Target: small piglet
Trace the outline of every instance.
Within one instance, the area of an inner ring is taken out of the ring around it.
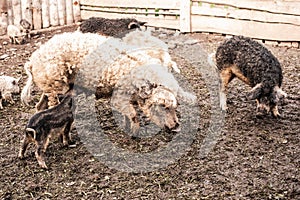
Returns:
[[[35,155],[40,166],[43,168],[47,169],[44,158],[45,153],[51,136],[58,135],[65,146],[71,143],[70,132],[71,126],[74,120],[72,112],[72,95],[66,94],[59,104],[49,109],[44,110],[33,115],[30,119],[25,129],[24,137],[21,143],[21,147],[19,153],[19,158],[24,158],[24,155],[29,143],[35,143],[36,147]]]
[[[10,103],[14,104],[14,101],[12,97],[12,94],[21,92],[20,91],[20,87],[19,89],[18,83],[20,79],[19,77],[18,79],[8,76],[0,76],[0,109],[3,109],[2,103],[2,99],[3,99],[10,102]]]
[[[28,39],[29,39],[31,38],[30,33],[31,27],[31,23],[29,22],[25,19],[21,19],[20,22],[20,31],[25,34]]]
[[[24,44],[25,40],[27,34],[22,32],[21,31],[17,26],[13,25],[8,25],[7,30],[7,35],[9,36],[10,40],[11,43],[14,44]]]

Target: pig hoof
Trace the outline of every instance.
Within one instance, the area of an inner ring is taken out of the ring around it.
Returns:
[[[24,160],[24,155],[19,154],[18,157],[18,158],[22,160],[23,158]]]
[[[40,161],[39,164],[40,167],[44,169],[48,169],[48,168],[45,163],[44,161]]]
[[[44,164],[40,164],[41,168],[45,169],[49,169],[48,168],[45,163]]]

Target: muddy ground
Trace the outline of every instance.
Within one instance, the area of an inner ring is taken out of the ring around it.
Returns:
[[[213,149],[205,156],[199,154],[205,140],[210,135],[212,122],[222,119],[212,119],[212,113],[219,111],[210,104],[212,95],[208,86],[210,80],[205,77],[197,67],[202,66],[195,59],[198,53],[200,59],[204,51],[210,53],[216,49],[219,43],[223,41],[226,37],[199,33],[177,36],[172,32],[158,30],[154,33],[169,44],[171,54],[182,71],[182,75],[191,90],[197,95],[198,101],[197,106],[188,112],[199,115],[199,121],[185,128],[194,132],[189,136],[192,141],[187,143],[186,149],[174,160],[175,152],[168,152],[164,158],[167,164],[159,163],[153,169],[145,163],[132,163],[146,168],[136,170],[132,165],[126,167],[112,164],[102,160],[101,156],[91,152],[85,143],[93,130],[86,130],[85,136],[73,129],[72,136],[76,145],[68,148],[63,148],[57,140],[53,139],[47,151],[46,160],[49,170],[44,170],[39,167],[34,156],[34,146],[30,147],[24,160],[19,160],[17,156],[25,124],[34,112],[34,107],[26,107],[20,104],[20,95],[13,96],[17,103],[13,105],[4,103],[4,109],[0,111],[0,129],[1,133],[0,142],[0,199],[300,199],[300,113],[299,109],[300,103],[299,85],[300,81],[300,50],[293,48],[267,46],[281,62],[284,74],[283,89],[290,97],[278,107],[283,118],[275,119],[268,115],[262,116],[255,113],[255,102],[247,100],[246,95],[250,88],[238,80],[234,80],[230,85],[228,100],[229,109],[223,124],[219,123],[220,134],[216,139],[216,143]],[[164,131],[158,131],[150,137],[132,137],[118,127],[110,108],[108,100],[103,100],[96,103],[99,123],[112,144],[127,151],[144,155],[166,147],[170,143],[181,146],[181,140],[176,140],[176,134]],[[37,34],[28,44],[20,45],[7,44],[8,39],[0,39],[0,75],[8,75],[16,77],[23,77],[20,84],[22,89],[27,78],[22,66],[34,50],[40,45],[57,33],[76,30],[76,26]],[[40,94],[36,87],[33,94],[36,102]],[[200,46],[202,50],[198,52],[190,49]],[[183,143],[187,141],[183,134]],[[188,51],[193,51],[193,57]],[[194,58],[188,59],[189,54]]]

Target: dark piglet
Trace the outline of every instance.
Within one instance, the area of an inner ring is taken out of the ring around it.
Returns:
[[[25,131],[24,137],[21,143],[21,147],[19,153],[19,158],[24,158],[25,151],[30,143],[35,143],[36,147],[35,155],[39,164],[43,168],[47,168],[46,163],[45,165],[44,155],[48,146],[50,137],[58,134],[62,141],[65,146],[71,144],[70,132],[71,126],[74,120],[72,110],[72,95],[68,93],[62,100],[59,104],[49,109],[44,110],[33,115],[26,126]]]

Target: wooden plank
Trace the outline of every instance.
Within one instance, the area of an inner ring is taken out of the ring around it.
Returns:
[[[165,11],[161,9],[133,9],[115,8],[106,8],[94,6],[81,6],[81,10],[85,10],[99,12],[115,13],[126,14],[132,14],[151,15],[166,15],[178,16],[180,15],[180,11],[178,10],[171,10]]]
[[[40,0],[32,0],[32,12],[33,18],[32,22],[33,20],[32,26],[33,24],[33,29],[41,29],[42,27],[42,9]]]
[[[66,17],[65,19],[66,13],[66,4],[65,0],[58,0],[57,4],[58,16],[59,25],[65,25],[66,23]]]
[[[294,2],[286,1],[276,1],[270,0],[266,1],[258,0],[225,0],[227,1],[221,0],[191,0],[194,2],[210,3],[212,4],[219,5],[230,6],[242,9],[242,8],[249,9],[264,11],[275,13],[287,14],[291,14],[295,15],[300,16],[300,1],[292,1]]]
[[[49,27],[50,25],[50,15],[49,10],[50,12],[49,7],[49,1],[47,0],[41,0],[42,10],[42,27],[45,28]]]
[[[84,5],[89,5],[107,7],[126,7],[131,8],[129,7],[138,8],[155,8],[174,9],[179,9],[180,7],[180,0],[154,0],[148,1],[150,0],[135,0],[137,1],[129,0],[81,0],[81,4]]]
[[[192,30],[193,32],[197,31],[212,32],[225,34],[236,35],[244,35],[249,37],[269,40],[284,41],[300,41],[300,26],[291,25],[285,24],[261,23],[262,22],[248,21],[242,20],[221,18],[205,16],[201,16],[194,15],[192,18]]]
[[[53,26],[57,26],[59,25],[58,10],[58,5],[57,7],[58,1],[56,0],[51,0],[49,1],[50,7],[50,25]]]
[[[4,13],[7,12],[8,6],[7,7],[8,3],[7,0],[1,0],[0,3],[0,13]]]
[[[236,9],[232,7],[216,6],[210,6],[213,4],[208,4],[202,3],[201,6],[192,6],[192,11],[190,12],[194,15],[203,15],[220,17],[231,18],[241,19],[248,20],[264,22],[279,23],[284,23],[289,24],[300,25],[300,16],[290,15],[281,14],[266,12],[259,11],[255,10],[243,9]]]
[[[12,0],[13,16],[13,24],[18,25],[19,25],[19,23],[21,19],[21,1],[19,0]]]
[[[7,9],[8,21],[8,25],[14,24],[13,23],[13,14],[12,1],[11,0],[7,0]]]
[[[80,1],[78,0],[73,0],[73,14],[74,20],[75,22],[79,22],[81,19],[80,3]]]
[[[6,30],[8,25],[8,18],[7,11],[8,9],[7,2],[6,0],[2,0],[0,3],[0,35],[2,35],[6,34]]]
[[[32,19],[32,1],[30,0],[21,0],[21,10],[22,14],[21,19],[26,19],[31,25],[33,24]]]
[[[71,0],[66,0],[66,20],[68,25],[71,24],[73,24],[74,20],[73,11],[73,1]]]
[[[183,32],[190,32],[191,30],[191,7],[190,0],[181,0],[180,9],[180,31]]]
[[[133,17],[138,20],[141,21],[147,22],[146,26],[151,26],[164,28],[177,29],[177,31],[180,27],[180,24],[179,19],[165,19],[152,17],[148,17],[141,15],[121,14],[110,13],[96,12],[83,10],[82,9],[81,14],[82,19],[87,19],[91,17],[103,17],[112,19],[121,18],[131,18]]]
[[[6,34],[7,30],[6,32],[7,29],[8,23],[7,17],[7,13],[5,12],[1,12],[0,15],[0,35],[2,35]]]

